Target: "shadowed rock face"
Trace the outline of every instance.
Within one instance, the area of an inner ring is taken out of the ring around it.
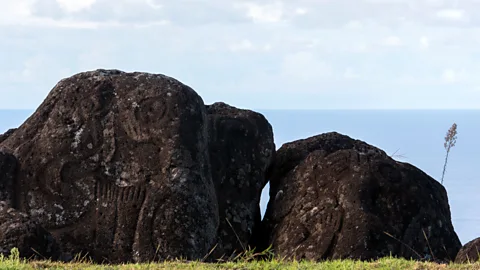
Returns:
[[[15,179],[18,167],[18,163],[16,158],[12,155],[7,153],[0,152],[0,201],[7,207],[12,207],[14,200],[14,191],[15,193],[14,187]]]
[[[480,254],[480,237],[469,242],[462,247],[458,253],[456,257],[455,262],[456,263],[478,262],[480,258],[479,256]]]
[[[263,225],[263,247],[272,244],[276,254],[290,258],[315,260],[345,258],[368,260],[391,255],[416,259],[452,260],[462,245],[453,229],[446,191],[439,183],[412,165],[394,161],[382,151],[363,142],[335,133],[327,133],[321,135],[283,145],[277,152],[272,171],[270,199]]]
[[[248,110],[243,110],[221,103],[215,103],[207,107],[209,123],[209,140],[210,158],[212,166],[212,178],[216,188],[219,207],[220,225],[218,231],[218,244],[211,256],[216,259],[225,258],[240,253],[248,246],[256,226],[260,225],[261,217],[259,203],[262,190],[267,181],[266,172],[271,163],[275,149],[272,127],[261,114]]]
[[[14,201],[14,179],[17,172],[18,163],[14,156],[6,153],[0,152],[0,254],[8,257],[12,248],[17,248],[23,257],[39,259],[51,258],[52,259],[58,259],[60,255],[59,249],[50,233],[48,232],[24,213],[19,212],[11,208]]]
[[[9,208],[4,202],[0,202],[0,255],[9,256],[12,248],[17,248],[22,257],[32,259],[44,259],[46,258],[54,260],[59,259],[61,255],[59,248],[52,235],[37,223],[29,218],[25,213],[21,213],[12,208]]]
[[[99,70],[77,74],[59,82],[38,109],[23,125],[0,144],[0,150],[12,153],[18,158],[20,169],[16,175],[14,208],[26,213],[49,231],[62,244],[62,249],[73,254],[80,252],[89,254],[95,261],[121,262],[133,260],[142,261],[183,257],[189,259],[201,259],[214,245],[218,224],[218,208],[208,160],[206,113],[202,99],[190,88],[167,76],[142,73],[126,73],[114,70]]]

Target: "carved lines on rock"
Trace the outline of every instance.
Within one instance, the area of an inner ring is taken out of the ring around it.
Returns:
[[[125,187],[119,187],[112,183],[104,184],[100,182],[97,186],[97,196],[98,200],[96,211],[96,237],[95,242],[98,247],[110,248],[114,247],[116,253],[131,253],[136,228],[137,226],[140,210],[145,200],[146,193],[146,189],[145,185],[141,185]]]
[[[324,168],[327,172],[327,174],[332,176],[335,180],[340,180],[344,173],[352,168],[352,165],[358,164],[358,156],[354,155],[352,151],[345,150],[341,150],[328,155],[325,159],[325,164]]]

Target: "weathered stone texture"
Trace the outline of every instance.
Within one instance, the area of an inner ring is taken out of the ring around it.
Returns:
[[[271,163],[275,149],[272,127],[263,115],[252,111],[235,108],[224,103],[215,103],[206,107],[209,120],[209,136],[210,158],[212,166],[212,176],[216,189],[219,207],[220,224],[218,232],[218,244],[211,258],[220,259],[226,259],[242,252],[249,246],[253,231],[260,225],[261,219],[259,202],[262,190],[267,181],[266,174]]]
[[[37,110],[23,125],[0,144],[0,150],[12,153],[18,158],[20,168],[15,179],[15,208],[36,220],[55,237],[65,250],[75,254],[79,252],[90,255],[96,261],[120,262],[133,260],[142,261],[183,257],[190,259],[201,259],[213,247],[218,226],[218,208],[208,160],[206,112],[202,99],[189,87],[170,77],[144,73],[127,73],[115,70],[98,70],[90,72],[84,72],[60,81]]]
[[[270,200],[263,223],[264,247],[272,243],[275,253],[282,257],[315,260],[347,258],[366,260],[392,255],[406,258],[435,260],[450,260],[454,258],[461,246],[452,224],[446,191],[442,185],[412,165],[393,160],[382,151],[365,143],[337,133],[327,133],[321,135],[283,145],[277,152],[271,179]]]
[[[457,255],[454,262],[459,263],[478,262],[480,258],[480,238],[477,238],[465,244],[460,250]]]

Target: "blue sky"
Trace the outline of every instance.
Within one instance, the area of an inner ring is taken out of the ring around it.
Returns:
[[[128,71],[142,71],[165,74],[176,78],[194,88],[203,98],[205,102],[224,101],[236,106],[258,109],[480,109],[480,8],[480,0],[298,0],[280,1],[258,0],[173,0],[1,0],[0,21],[0,109],[34,109],[40,104],[54,85],[61,79],[79,72],[100,68],[113,68]]]

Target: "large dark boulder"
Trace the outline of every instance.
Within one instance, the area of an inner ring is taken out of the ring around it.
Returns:
[[[366,260],[393,255],[394,256],[424,260],[453,260],[461,246],[451,222],[451,216],[446,192],[443,186],[423,172],[410,164],[395,161],[377,148],[358,140],[336,133],[328,133],[283,145],[277,152],[270,180],[270,199],[263,223],[264,247],[271,243],[276,254],[282,257],[313,260],[348,258]]]
[[[227,259],[236,255],[248,248],[253,233],[260,224],[261,216],[259,204],[262,190],[267,181],[266,173],[271,163],[275,149],[272,127],[263,115],[252,111],[235,108],[224,103],[215,103],[206,107],[209,121],[209,140],[210,158],[212,166],[212,176],[216,189],[219,208],[220,225],[218,231],[218,243],[212,255],[213,259]]]
[[[455,263],[469,263],[478,262],[480,258],[480,238],[477,238],[465,244],[460,250],[457,255],[455,259]]]
[[[75,75],[59,82],[38,109],[23,125],[0,144],[0,150],[12,153],[18,158],[20,169],[17,174],[14,191],[16,209],[27,214],[52,234],[65,252],[88,254],[95,261],[115,262],[160,260],[177,258],[200,259],[208,253],[215,244],[218,222],[218,208],[208,160],[207,121],[205,105],[194,90],[174,79],[163,75],[142,73],[127,73],[115,70],[96,70]]]

